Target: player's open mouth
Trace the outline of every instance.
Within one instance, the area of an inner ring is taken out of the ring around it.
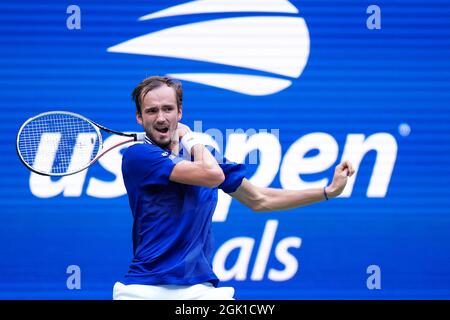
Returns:
[[[166,133],[170,130],[169,129],[168,127],[165,127],[161,128],[155,128],[155,130],[161,133]]]

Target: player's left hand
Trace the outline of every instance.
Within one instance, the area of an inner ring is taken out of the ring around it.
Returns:
[[[184,135],[191,131],[191,129],[186,125],[179,122],[177,126],[177,128],[174,132],[171,139],[170,149],[172,153],[178,156],[180,148],[180,142]]]
[[[351,163],[347,159],[336,166],[333,179],[331,185],[326,188],[327,195],[330,197],[336,197],[340,195],[343,191],[347,183],[348,177],[351,177],[355,172],[355,171]]]

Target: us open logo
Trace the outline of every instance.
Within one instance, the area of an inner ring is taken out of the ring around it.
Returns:
[[[247,12],[253,15],[210,20],[176,26],[140,36],[118,44],[107,49],[108,52],[177,58],[230,66],[234,72],[218,73],[173,73],[168,75],[178,79],[189,81],[253,96],[263,96],[277,93],[289,87],[295,79],[299,78],[305,67],[310,53],[310,40],[307,26],[303,18],[299,17],[299,10],[287,0],[196,0],[142,16],[138,19],[142,21],[160,18],[198,14],[237,13]],[[255,16],[254,13],[264,13],[264,16]]]

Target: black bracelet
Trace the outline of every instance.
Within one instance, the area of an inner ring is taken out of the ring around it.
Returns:
[[[326,187],[323,188],[324,195],[326,199],[326,200],[330,200],[329,199],[326,192]]]

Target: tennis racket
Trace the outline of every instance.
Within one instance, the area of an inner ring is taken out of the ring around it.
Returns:
[[[64,176],[77,173],[88,168],[109,151],[124,144],[136,141],[144,141],[146,133],[125,133],[112,130],[100,125],[89,119],[76,113],[61,111],[52,111],[39,114],[25,121],[18,131],[16,142],[16,147],[19,158],[27,168],[36,173],[49,176]],[[110,133],[124,137],[124,140],[104,148],[101,130]]]

